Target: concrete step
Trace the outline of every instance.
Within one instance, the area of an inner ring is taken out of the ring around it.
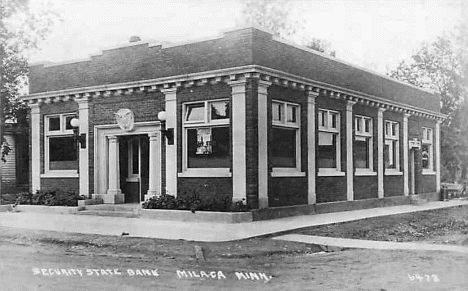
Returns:
[[[100,216],[115,217],[134,218],[138,218],[139,216],[138,214],[132,211],[117,211],[97,210],[82,210],[84,211],[79,211],[75,214],[80,215],[85,215]]]
[[[427,199],[425,199],[421,197],[418,195],[411,195],[410,200],[412,205],[422,205],[427,203],[428,202]]]
[[[130,212],[134,212],[138,209],[142,208],[140,204],[100,204],[96,205],[86,205],[86,210],[105,211],[113,211]]]

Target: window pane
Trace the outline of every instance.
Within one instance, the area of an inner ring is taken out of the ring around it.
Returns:
[[[429,169],[430,150],[430,148],[428,144],[422,144],[421,154],[422,156],[422,168],[425,169]]]
[[[336,150],[337,144],[337,135],[332,133],[320,132],[319,134],[318,157],[318,168],[337,168],[337,162],[336,158],[337,148]]]
[[[296,167],[296,129],[274,128],[272,130],[272,141],[271,146],[272,156],[271,158],[273,167],[289,167],[293,168]]]
[[[280,122],[282,119],[282,104],[276,103],[272,103],[272,120]]]
[[[331,115],[331,128],[336,129],[337,129],[337,114],[335,113],[330,113]]]
[[[49,167],[50,170],[78,170],[77,154],[77,150],[75,146],[74,137],[54,137],[49,139],[49,158],[50,162]]]
[[[139,172],[139,140],[137,139],[133,139],[132,142],[132,174],[138,174]]]
[[[384,152],[385,168],[391,169],[395,169],[396,167],[397,148],[396,143],[399,141],[390,140],[386,140],[385,143],[384,148]]]
[[[49,121],[49,131],[60,131],[60,117],[52,117],[48,119]]]
[[[204,119],[204,103],[196,103],[198,104],[193,104],[187,105],[186,109],[187,109],[186,121],[203,121]]]
[[[393,123],[392,126],[392,136],[397,136],[398,132],[398,125],[397,123]]]
[[[355,160],[356,168],[369,168],[369,138],[357,137],[356,138],[354,152],[355,156]]]
[[[369,119],[365,119],[365,131],[366,133],[370,133],[370,128],[371,120]]]
[[[297,108],[296,106],[288,105],[288,115],[287,122],[292,122],[296,123],[297,121]]]
[[[73,129],[73,128],[70,122],[71,122],[71,120],[76,116],[70,115],[72,116],[66,116],[65,119],[65,128],[66,130],[70,130]]]
[[[188,129],[187,132],[188,168],[228,168],[231,166],[230,157],[230,148],[229,127],[214,127],[212,128],[208,128]]]
[[[356,118],[355,121],[356,130],[357,132],[361,132],[361,127],[362,119],[360,118]]]
[[[230,118],[229,117],[229,102],[227,101],[220,101],[216,102],[211,102],[211,120],[222,119]]]
[[[326,127],[326,120],[327,116],[326,112],[322,111],[319,111],[319,126],[324,127]]]

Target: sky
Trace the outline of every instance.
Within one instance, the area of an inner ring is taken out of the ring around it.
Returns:
[[[53,32],[46,40],[40,43],[40,50],[30,56],[30,62],[60,62],[85,58],[104,49],[128,43],[131,35],[138,35],[143,41],[184,42],[218,36],[222,31],[234,28],[241,15],[244,0],[48,0],[61,18],[59,24],[53,27]],[[298,44],[313,37],[328,40],[338,59],[382,73],[386,72],[396,67],[400,61],[410,58],[421,46],[422,42],[432,42],[438,35],[452,31],[464,14],[468,1],[464,0],[290,0],[290,9],[294,19],[302,20],[303,28],[292,40]],[[33,8],[42,6],[44,0],[31,0]]]

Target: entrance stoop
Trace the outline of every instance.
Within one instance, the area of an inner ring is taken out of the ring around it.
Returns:
[[[118,205],[111,204],[87,205],[84,210],[79,211],[75,214],[80,215],[85,215],[104,216],[119,217],[132,218],[136,218],[140,217],[139,212],[141,205],[137,203],[133,204],[116,204]]]

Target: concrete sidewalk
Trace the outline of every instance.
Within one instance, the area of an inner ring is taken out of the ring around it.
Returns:
[[[291,234],[275,237],[272,239],[314,244],[344,248],[376,249],[381,250],[418,250],[441,251],[450,251],[455,252],[468,253],[468,247],[451,245],[417,243],[405,242],[397,242],[375,241],[354,239],[323,237],[318,236],[295,234]]]
[[[12,212],[0,212],[0,226],[9,227],[77,233],[108,235],[120,235],[125,232],[134,237],[144,237],[166,239],[178,239],[200,241],[230,241],[277,233],[313,226],[350,221],[373,217],[443,208],[461,205],[468,205],[468,200],[453,200],[441,202],[432,202],[421,205],[407,205],[322,214],[291,217],[271,220],[232,224],[171,221],[137,218],[129,218],[94,216],[68,215]]]

